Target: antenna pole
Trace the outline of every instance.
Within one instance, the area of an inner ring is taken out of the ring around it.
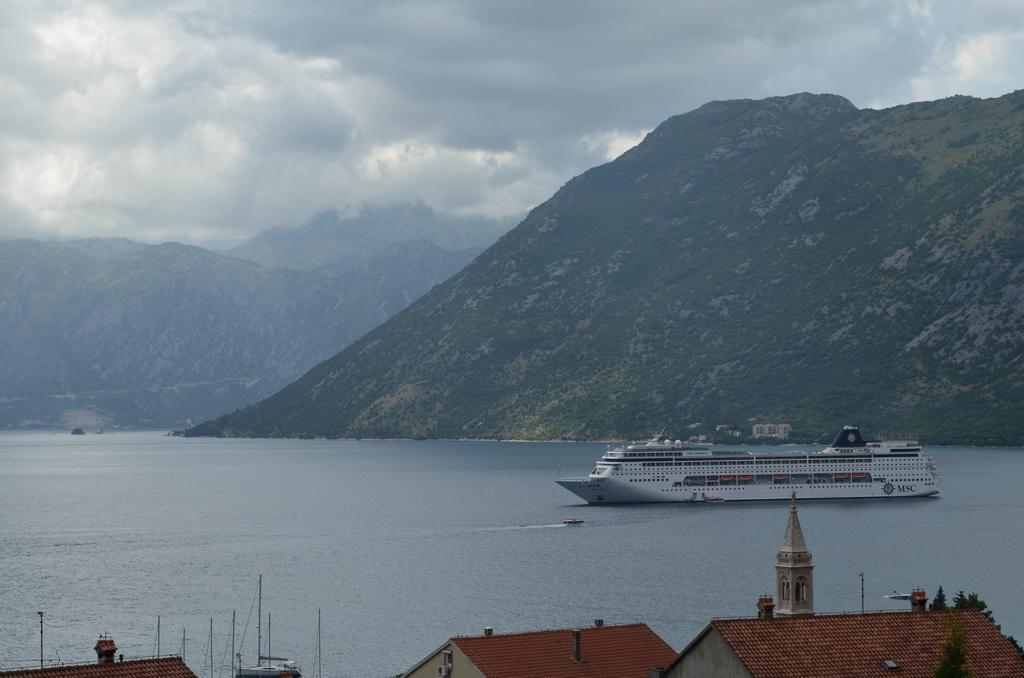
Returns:
[[[157,623],[157,633],[156,652],[156,656],[159,657],[161,649],[161,618],[158,614]]]
[[[43,638],[43,630],[44,632],[43,619],[44,615],[43,611],[38,611],[37,614],[39,615],[40,627],[40,669],[44,669],[44,661]]]
[[[257,647],[257,666],[262,666],[262,631],[261,624],[262,588],[262,575],[259,575],[258,582],[258,604],[257,627],[258,638]]]
[[[863,614],[865,610],[864,609],[865,604],[864,603],[864,574],[862,571],[859,576],[860,576],[861,594],[861,613]]]
[[[185,627],[183,627],[182,632],[182,646],[181,657],[184,662],[185,652],[186,636]]]

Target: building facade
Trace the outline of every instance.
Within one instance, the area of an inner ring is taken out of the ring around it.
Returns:
[[[807,548],[797,513],[796,496],[793,492],[784,541],[777,555],[776,566],[776,587],[777,613],[783,616],[805,614],[813,614],[813,571],[812,556]]]
[[[592,627],[505,634],[494,634],[490,628],[481,636],[451,638],[403,674],[403,678],[518,678],[526,676],[558,676],[562,678],[648,678],[652,668],[660,670],[675,659],[676,652],[645,624],[604,625],[600,619]]]
[[[801,678],[816,676],[864,678],[895,674],[905,678],[932,678],[952,620],[956,616],[965,636],[968,668],[974,678],[997,678],[1024,677],[1024,659],[999,629],[978,610],[927,611],[927,595],[919,590],[910,595],[910,611],[820,615],[813,610],[813,564],[800,525],[794,496],[791,502],[785,538],[776,558],[776,599],[763,595],[758,601],[756,618],[714,619],[664,671],[654,674],[660,678]]]
[[[784,423],[760,423],[752,425],[752,437],[775,438],[785,440],[789,438],[792,429],[791,425]]]

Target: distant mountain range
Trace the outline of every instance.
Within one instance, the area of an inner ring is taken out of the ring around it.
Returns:
[[[323,215],[306,227],[288,229],[291,250],[278,249],[278,266],[263,265],[181,244],[145,245],[122,239],[93,239],[62,243],[25,240],[0,242],[0,427],[65,426],[182,426],[245,405],[272,393],[409,304],[428,289],[463,268],[493,236],[470,230],[463,235],[443,233],[444,218],[421,206],[404,209],[405,216],[423,214],[431,226],[417,231],[406,221],[389,230],[386,215],[403,211],[402,206],[361,212],[367,219],[362,244],[372,239],[366,250],[354,249],[342,239],[332,240]],[[269,257],[277,231],[239,247],[235,254]],[[322,255],[314,269],[301,252]],[[343,221],[346,232],[358,231],[358,219]]]
[[[383,207],[364,208],[352,215],[346,216],[334,211],[321,213],[300,227],[276,227],[263,232],[224,254],[269,266],[309,270],[327,267],[350,266],[381,254],[394,244],[425,241],[448,251],[481,250],[492,243],[516,224],[512,219],[490,219],[482,217],[461,217],[439,213],[422,204],[396,204]]]
[[[747,432],[754,421],[788,421],[798,438],[824,438],[844,423],[858,423],[871,430],[912,430],[930,442],[1024,443],[1024,124],[1024,92],[988,100],[959,97],[880,110],[860,110],[839,96],[804,94],[766,99],[713,102],[662,123],[633,150],[574,179],[459,273],[277,394],[257,404],[193,428],[191,435],[536,438],[636,437],[664,430],[676,435],[725,423]]]

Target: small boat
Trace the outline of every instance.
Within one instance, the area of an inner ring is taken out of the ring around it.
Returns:
[[[302,678],[301,668],[296,662],[284,657],[274,656],[270,653],[270,614],[267,615],[266,642],[266,648],[267,654],[263,654],[262,601],[262,575],[259,575],[257,596],[258,600],[257,609],[257,662],[255,666],[245,667],[241,666],[241,655],[237,653],[236,657],[239,663],[235,672],[235,678]]]
[[[71,435],[85,435],[85,432],[83,428],[79,427],[76,427],[71,430]]]
[[[269,656],[260,656],[260,665],[255,667],[239,668],[236,673],[237,678],[281,678],[286,676],[292,678],[301,678],[301,669],[296,662],[283,657]]]
[[[584,524],[584,520],[582,518],[574,517],[567,517],[563,520],[563,524],[568,525],[580,525]]]

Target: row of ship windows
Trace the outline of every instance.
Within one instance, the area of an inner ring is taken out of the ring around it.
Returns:
[[[729,486],[760,484],[766,483],[732,482],[725,482],[689,483],[685,484],[677,481],[672,483],[672,488],[663,488],[663,491],[688,491],[688,488],[697,487],[716,487],[729,489]],[[848,486],[854,483],[838,480],[831,483],[822,481],[809,481],[773,482],[772,485],[783,485],[787,487],[800,487],[801,485],[814,484],[822,487],[833,488]],[[925,478],[911,478],[907,479],[892,479],[898,482],[921,482],[926,486],[932,486],[936,484]],[[644,478],[642,479],[630,479],[630,482],[669,482],[664,478]],[[885,479],[877,476],[873,482],[882,483]],[[854,481],[859,483],[872,481]]]
[[[848,484],[819,485],[815,485],[815,489],[836,489],[850,487],[858,487],[847,483]],[[669,488],[661,488],[660,492],[695,492],[695,488],[681,487],[673,487]],[[737,491],[744,488],[732,486],[709,486],[714,487],[715,491]],[[777,486],[787,490],[799,490],[805,488],[805,485],[791,485]],[[930,485],[930,483],[925,483],[925,485]]]
[[[644,476],[665,474],[666,471],[657,470],[641,471],[623,471],[613,470],[611,475],[637,475]],[[858,473],[867,473],[867,471],[848,471],[849,467],[840,467],[816,470],[814,474],[810,473],[798,473],[794,475],[810,475],[826,473],[841,473],[845,472]],[[716,474],[752,474],[753,469],[738,467],[718,469]],[[900,467],[880,467],[875,470],[883,470],[896,473],[901,471],[906,472],[923,472],[924,467],[904,469]],[[783,469],[758,469],[771,472],[763,475],[783,475]],[[590,473],[599,475],[604,469],[597,467]]]
[[[736,475],[688,476],[678,482],[680,486],[729,485],[743,485],[766,484],[783,485],[792,484],[870,483],[873,479],[871,473],[826,473],[802,474]],[[883,478],[876,478],[876,482],[883,482]]]
[[[817,473],[815,474],[789,474],[686,476],[683,480],[673,482],[672,487],[747,485],[778,485],[801,484],[838,484],[884,482],[886,478],[880,477],[874,477],[869,473]],[[667,477],[651,477],[645,478],[629,479],[629,482],[669,482]],[[900,479],[909,481],[924,479]]]
[[[788,466],[801,463],[822,464],[846,464],[855,462],[864,463],[870,463],[871,459],[846,459],[842,460],[830,459],[814,459],[807,462],[802,460],[784,461],[772,461],[742,462],[734,460],[724,461],[689,462],[670,461],[662,462],[639,462],[644,467],[695,467],[753,465],[759,466],[770,465],[783,465]],[[923,466],[923,462],[899,463],[876,461],[876,464],[889,468],[907,468]]]
[[[689,487],[679,487],[674,484],[672,488],[662,488],[661,492],[694,492],[693,488]],[[816,484],[815,487],[820,489],[852,487],[855,486],[849,483],[843,484]],[[710,487],[714,487],[718,490],[723,490],[728,491],[741,489],[739,487],[731,486],[717,486],[711,485]],[[805,485],[795,485],[791,484],[783,486],[786,489],[799,489]],[[932,482],[922,482],[926,486],[932,486],[936,484]]]
[[[842,459],[830,458],[813,459],[795,458],[793,459],[726,460],[696,461],[678,461],[632,462],[639,463],[645,467],[680,466],[688,467],[707,466],[735,465],[739,464],[760,466],[785,464],[783,465],[810,463],[808,464],[871,463],[872,458],[846,458]]]

